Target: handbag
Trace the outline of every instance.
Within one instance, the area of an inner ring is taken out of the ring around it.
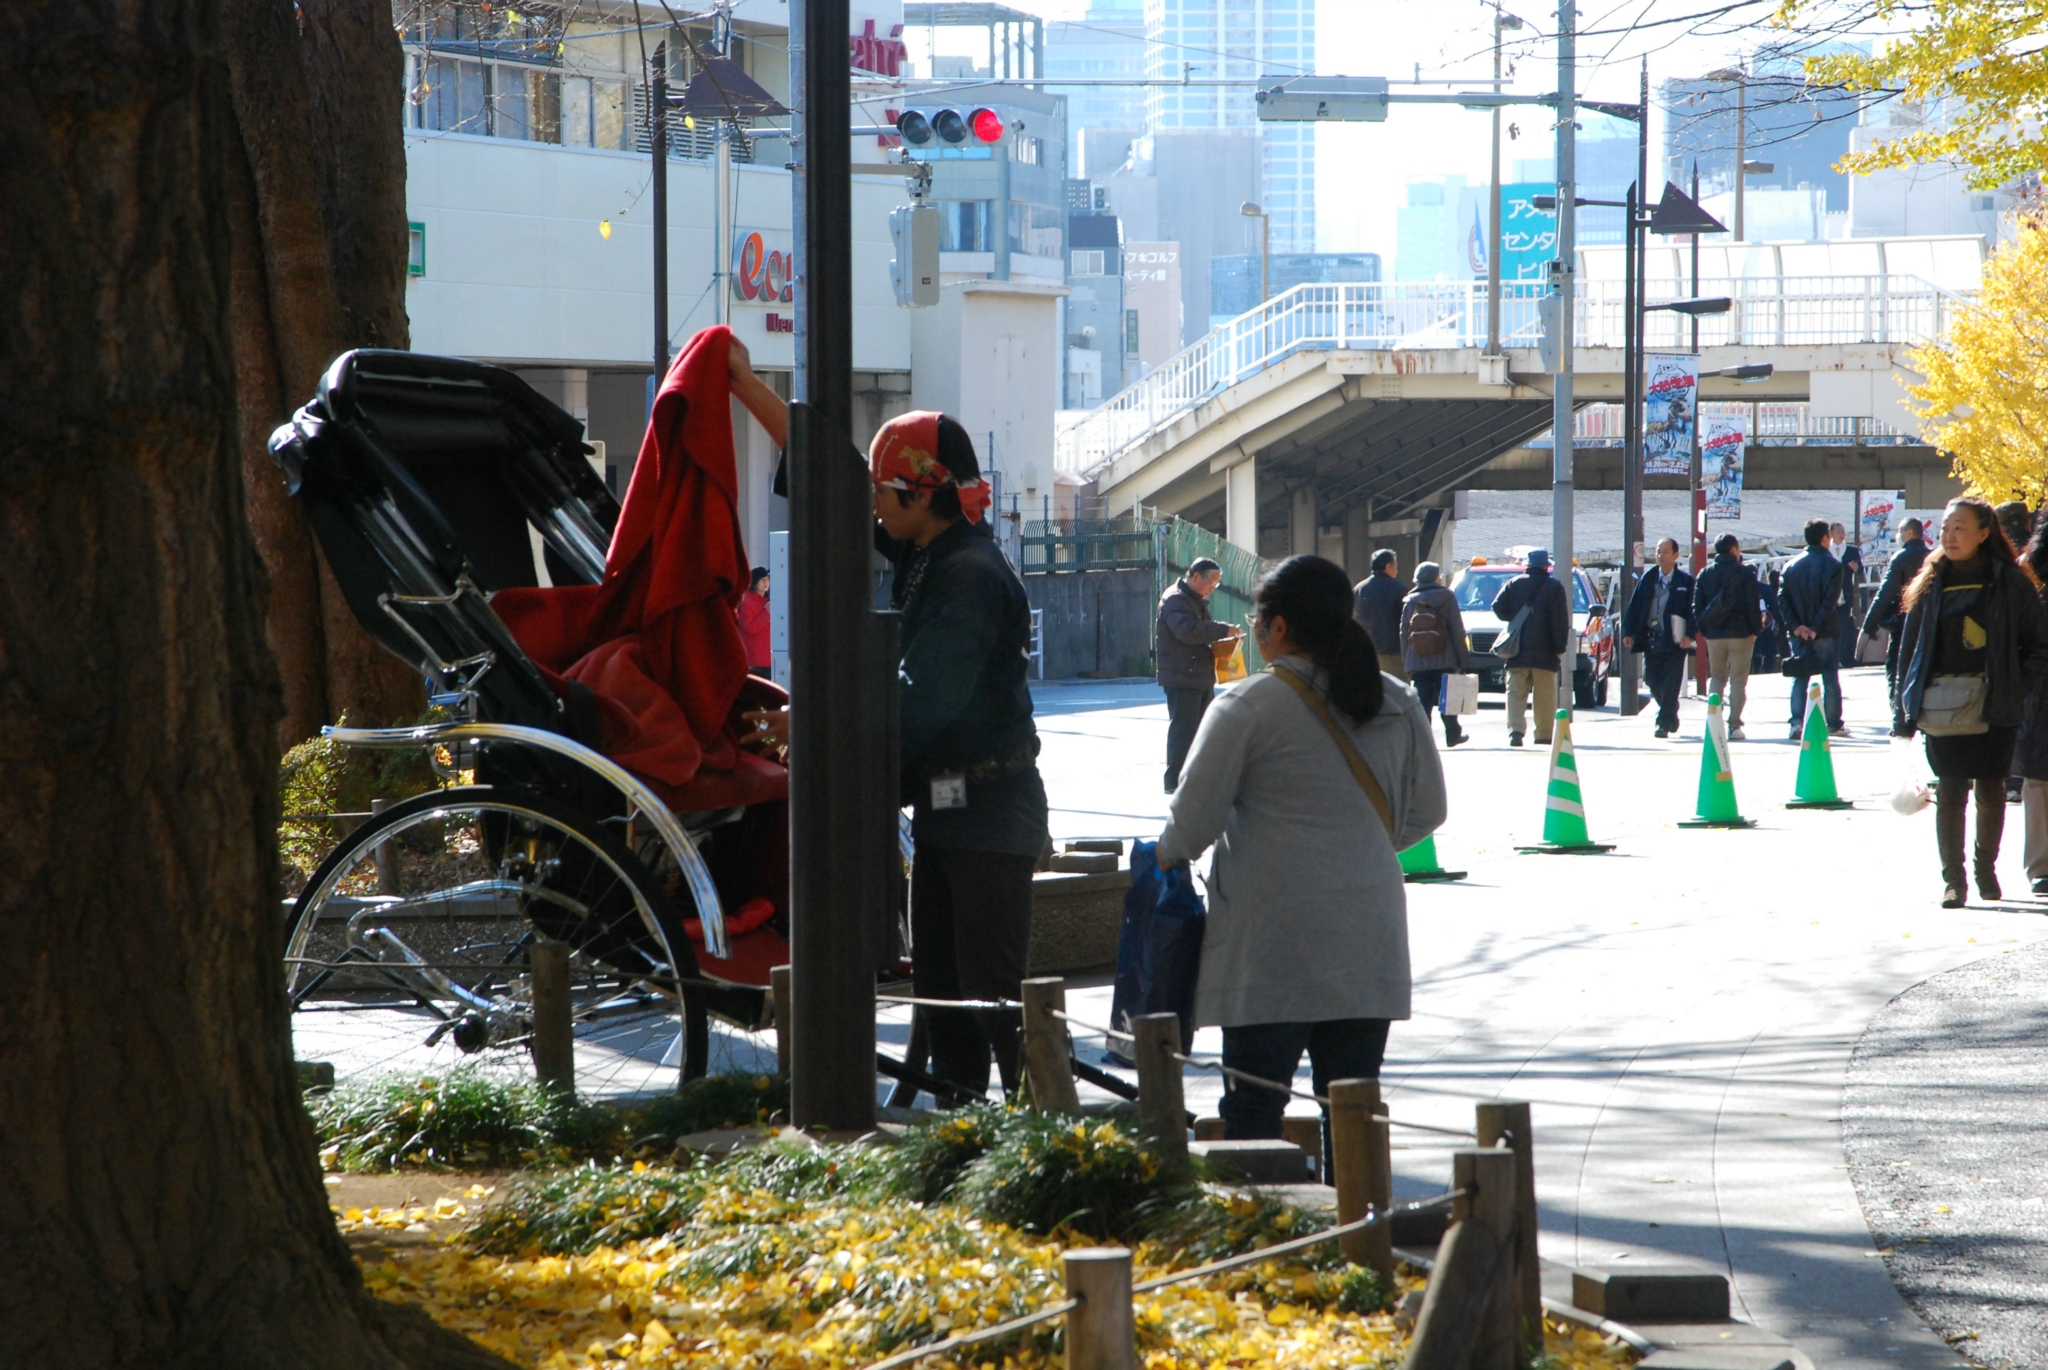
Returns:
[[[1514,658],[1521,650],[1520,637],[1533,608],[1532,603],[1525,605],[1516,612],[1507,629],[1495,642],[1490,650],[1492,654],[1504,660]]]
[[[1920,714],[1914,724],[1917,730],[1930,736],[1982,735],[1990,729],[1983,715],[1983,705],[1988,683],[1986,675],[1935,675],[1923,689]]]
[[[1222,685],[1246,679],[1247,669],[1244,652],[1244,639],[1240,637],[1211,644],[1217,682]]]
[[[1357,783],[1365,793],[1384,825],[1390,840],[1398,846],[1398,831],[1387,795],[1348,736],[1338,725],[1322,695],[1310,684],[1292,672],[1272,665],[1265,669],[1286,681],[1318,717],[1340,748]]]
[[[1819,637],[1808,639],[1790,636],[1787,655],[1781,666],[1782,676],[1804,678],[1825,671],[1828,661],[1822,654],[1822,644],[1828,644],[1824,651],[1832,653],[1835,639],[1831,637]]]
[[[1194,1002],[1206,922],[1206,908],[1186,865],[1162,872],[1156,860],[1156,842],[1134,842],[1131,860],[1132,883],[1124,899],[1111,1011],[1112,1025],[1127,1032],[1132,1019],[1152,1013],[1173,1012],[1180,1018],[1182,1052],[1192,1051],[1194,1035]]]
[[[1443,682],[1441,703],[1442,713],[1453,716],[1467,716],[1476,715],[1478,711],[1479,677],[1475,674],[1446,673]]]

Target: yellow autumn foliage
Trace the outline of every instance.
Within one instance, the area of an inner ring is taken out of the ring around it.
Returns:
[[[1970,168],[1969,184],[1982,190],[2048,169],[2048,137],[2038,116],[2048,97],[2048,64],[2041,55],[2048,36],[2048,0],[1877,0],[1873,7],[1858,3],[1850,13],[1896,24],[1903,32],[1868,55],[1851,51],[1808,58],[1804,67],[1809,81],[1861,92],[1901,91],[1907,104],[1939,108],[1944,117],[1843,157],[1837,168],[1850,174],[1936,161],[1956,161]],[[1807,31],[1843,16],[1844,0],[1782,0],[1776,19],[1780,26]]]
[[[902,1201],[809,1203],[727,1188],[708,1194],[691,1222],[662,1237],[595,1249],[587,1255],[479,1256],[451,1242],[399,1248],[364,1258],[364,1279],[379,1297],[421,1306],[437,1321],[522,1366],[543,1370],[629,1370],[651,1366],[709,1370],[855,1370],[896,1350],[1025,1314],[1062,1298],[1061,1244],[972,1216],[959,1208]],[[1336,1301],[1343,1274],[1282,1259],[1137,1296],[1136,1323],[1144,1370],[1234,1366],[1318,1370],[1397,1366],[1406,1343],[1390,1315],[1340,1313]],[[1065,1364],[1051,1322],[1016,1339],[922,1362],[932,1370],[998,1366],[1044,1370]],[[1546,1345],[1556,1370],[1619,1370],[1635,1360],[1627,1346],[1584,1329],[1550,1327]],[[441,1209],[341,1215],[345,1228],[449,1222],[456,1204]],[[1165,1252],[1140,1247],[1133,1278],[1146,1279],[1171,1268]],[[1418,1279],[1402,1277],[1400,1293],[1420,1287]]]
[[[1953,456],[1955,473],[1972,492],[1996,502],[2016,498],[2038,506],[2048,483],[2048,228],[2038,216],[2019,221],[2016,235],[1986,259],[1980,297],[1955,318],[1945,342],[1912,349],[1909,363],[1927,379],[1923,385],[1909,385],[1927,440]]]

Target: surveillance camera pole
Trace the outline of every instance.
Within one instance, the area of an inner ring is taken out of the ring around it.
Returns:
[[[1552,554],[1570,601],[1574,590],[1573,387],[1573,315],[1576,197],[1575,170],[1575,0],[1560,0],[1558,8],[1556,167],[1558,208],[1555,283],[1557,295],[1558,372],[1554,382]],[[1575,636],[1567,633],[1567,649],[1560,666],[1560,698],[1569,700],[1574,667]]]

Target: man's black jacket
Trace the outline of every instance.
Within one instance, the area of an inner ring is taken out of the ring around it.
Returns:
[[[1826,548],[1810,546],[1807,551],[1788,565],[1783,574],[1779,598],[1782,626],[1788,634],[1802,626],[1811,629],[1818,638],[1835,639],[1840,633],[1841,564]]]
[[[1753,569],[1731,553],[1716,553],[1711,564],[1701,571],[1692,598],[1694,620],[1701,635],[1712,640],[1731,639],[1758,635],[1762,629],[1761,592]],[[1735,598],[1740,611],[1719,626],[1709,626],[1699,618],[1723,591],[1725,586]]]
[[[1662,621],[1650,623],[1660,570],[1654,566],[1647,569],[1638,581],[1623,613],[1622,636],[1633,641],[1632,650],[1646,653],[1654,649],[1675,648],[1678,644],[1670,635],[1669,620],[1676,615],[1685,623],[1685,636],[1693,636],[1694,595],[1692,575],[1682,568],[1674,567]]]
[[[1570,602],[1564,585],[1549,571],[1527,571],[1510,581],[1496,597],[1492,607],[1496,617],[1510,622],[1526,603],[1532,609],[1523,627],[1516,655],[1505,662],[1509,667],[1554,671],[1559,669],[1572,629]]]
[[[1862,632],[1872,635],[1880,629],[1896,633],[1904,621],[1903,599],[1906,590],[1924,565],[1930,549],[1918,538],[1903,544],[1890,560],[1878,593],[1872,602],[1862,625]]]
[[[1399,577],[1375,571],[1354,588],[1354,616],[1367,630],[1378,653],[1398,655],[1401,651],[1400,626],[1403,603],[1410,589]]]

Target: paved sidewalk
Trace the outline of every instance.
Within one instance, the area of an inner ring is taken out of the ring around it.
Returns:
[[[2038,946],[1986,958],[1918,985],[1884,1007],[1857,1045],[1849,1073],[1843,1116],[1850,1172],[1900,1291],[1945,1338],[1980,1365],[2048,1368],[2048,1158],[2040,1144],[2048,1114],[2048,949]]]
[[[1453,814],[1437,841],[1444,864],[1471,872],[1465,883],[1408,887],[1416,1018],[1395,1028],[1384,1078],[1396,1119],[1470,1128],[1474,1100],[1524,1097],[1535,1104],[1544,1255],[1577,1265],[1679,1260],[1730,1274],[1737,1313],[1799,1343],[1821,1367],[1951,1367],[1962,1363],[1894,1291],[1851,1182],[1842,1144],[1843,1085],[1851,1054],[1866,1025],[1890,999],[1923,980],[1996,951],[2048,939],[2047,907],[2028,899],[1942,912],[1930,812],[1902,819],[1884,802],[1920,754],[1885,739],[1882,672],[1845,673],[1851,737],[1834,752],[1843,792],[1860,803],[1849,812],[1787,812],[1798,751],[1785,737],[1785,681],[1760,678],[1747,714],[1752,741],[1734,744],[1735,786],[1755,830],[1685,830],[1699,776],[1701,705],[1686,700],[1681,739],[1654,741],[1650,715],[1583,714],[1574,726],[1592,834],[1619,847],[1608,857],[1517,856],[1511,848],[1539,834],[1546,753],[1506,747],[1502,713],[1482,711],[1473,743],[1445,754]],[[1056,837],[1155,835],[1166,809],[1160,781],[1166,715],[1156,689],[1122,685],[1037,694]],[[1396,1130],[1397,1188],[1404,1198],[1441,1190],[1449,1174],[1446,1139]],[[1107,988],[1072,993],[1076,1016],[1107,1020]],[[1191,1107],[1214,1112],[1214,1077],[1190,1077]],[[2016,835],[2005,861],[2008,887],[2020,889]],[[1197,1054],[1220,1048],[1220,1033],[1202,1032]]]

